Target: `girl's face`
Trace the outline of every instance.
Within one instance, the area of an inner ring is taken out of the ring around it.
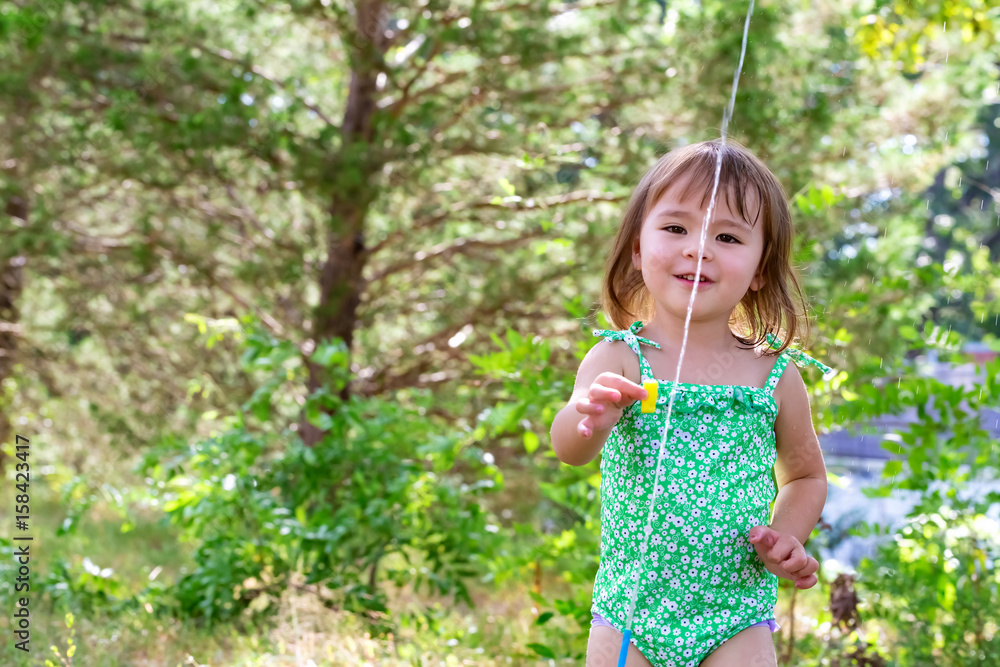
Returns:
[[[656,313],[667,312],[684,319],[694,283],[677,277],[687,274],[694,275],[698,267],[698,252],[701,232],[708,203],[701,205],[704,193],[696,187],[687,198],[679,197],[686,183],[681,179],[672,184],[662,195],[643,222],[639,237],[633,244],[633,265],[642,272],[645,284],[656,304]],[[758,272],[764,244],[762,221],[753,226],[729,207],[725,193],[720,186],[702,254],[701,275],[692,316],[694,320],[727,318],[748,291],[760,289],[764,283]],[[745,208],[751,216],[759,207],[755,195],[745,202]]]

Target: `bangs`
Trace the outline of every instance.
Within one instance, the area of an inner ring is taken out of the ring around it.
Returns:
[[[773,177],[770,173],[760,173],[760,168],[745,158],[741,151],[731,149],[727,146],[723,148],[719,180],[719,189],[731,211],[736,212],[754,228],[762,212],[771,208],[770,193]],[[680,199],[685,199],[699,191],[703,192],[700,206],[706,210],[710,200],[715,178],[717,154],[720,149],[717,144],[706,144],[698,147],[670,164],[651,188],[651,196],[646,203],[645,217],[667,189],[681,183]]]

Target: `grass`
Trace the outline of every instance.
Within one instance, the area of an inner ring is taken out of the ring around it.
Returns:
[[[406,588],[389,591],[390,606],[399,622],[397,635],[378,639],[371,637],[357,617],[328,610],[315,595],[289,588],[276,601],[278,612],[264,621],[245,621],[208,629],[159,614],[150,607],[111,615],[103,611],[85,613],[75,608],[72,631],[66,627],[65,610],[57,610],[51,599],[32,594],[32,654],[14,651],[1,662],[12,667],[43,667],[46,657],[61,667],[152,667],[227,666],[252,667],[427,666],[571,665],[582,660],[551,660],[538,658],[527,644],[537,643],[581,653],[586,649],[586,633],[569,618],[557,616],[544,626],[534,625],[538,613],[529,595],[531,576],[525,576],[523,584],[497,589],[472,587],[475,609],[453,604],[446,598],[433,599]],[[113,569],[113,578],[131,594],[143,589],[155,567],[162,567],[158,580],[170,583],[190,563],[189,547],[179,542],[174,528],[163,523],[155,509],[133,518],[135,529],[121,533],[122,518],[104,501],[97,501],[72,534],[55,537],[64,515],[57,493],[35,481],[32,499],[33,534],[37,536],[32,555],[32,575],[47,571],[58,557],[79,573],[86,557],[98,567]],[[796,607],[796,634],[800,648],[815,647],[821,630],[816,619],[823,618],[826,589],[818,588],[797,594]],[[571,597],[567,586],[551,573],[543,583],[546,597]],[[789,627],[787,595],[783,592],[777,612],[783,635],[775,637],[780,652]],[[11,637],[11,614],[0,614],[0,635]],[[423,611],[437,631],[407,615]],[[72,632],[77,649],[71,660],[67,656],[67,641]],[[48,648],[58,646],[62,661]],[[10,652],[12,642],[6,641],[3,651]]]
[[[410,626],[401,628],[399,636],[374,640],[355,617],[326,609],[313,595],[286,591],[278,601],[279,609],[271,621],[253,626],[243,623],[206,629],[143,609],[112,615],[104,611],[86,612],[78,608],[71,609],[74,618],[72,630],[66,626],[66,616],[49,594],[41,595],[38,583],[59,559],[65,561],[73,573],[83,572],[85,558],[98,569],[111,569],[110,578],[121,585],[122,594],[136,594],[148,583],[151,572],[159,567],[158,581],[172,582],[185,566],[191,567],[190,548],[179,542],[177,531],[160,519],[164,516],[153,508],[131,518],[136,526],[124,534],[121,529],[123,521],[111,503],[97,499],[72,533],[56,536],[66,514],[57,490],[44,485],[42,477],[32,483],[32,571],[30,655],[13,649],[12,642],[4,641],[2,664],[17,667],[44,666],[46,658],[58,665],[125,667],[209,665],[315,665],[507,665],[524,663],[503,657],[514,646],[524,646],[533,618],[528,590],[515,590],[490,598],[486,590],[474,594],[485,606],[473,610],[452,605],[447,599],[428,600],[406,590],[392,591],[393,609],[400,611],[431,607],[430,615],[442,630],[436,633]],[[0,635],[10,638],[13,627],[9,613],[0,615]],[[76,649],[72,658],[67,657],[67,641],[72,634]],[[5,589],[0,594],[6,608],[15,606]],[[59,660],[49,647],[56,646],[63,657]]]

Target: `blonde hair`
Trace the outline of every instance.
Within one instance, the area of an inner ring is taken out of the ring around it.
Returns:
[[[641,274],[632,264],[632,249],[646,217],[667,188],[683,177],[689,180],[680,195],[683,199],[700,187],[704,193],[701,205],[707,207],[715,175],[717,155],[722,154],[718,197],[725,193],[727,204],[755,227],[758,221],[763,223],[764,246],[758,270],[765,282],[759,291],[748,291],[734,310],[730,322],[738,330],[733,334],[741,343],[755,347],[763,344],[768,354],[779,354],[804,330],[803,338],[809,338],[809,326],[807,305],[791,260],[793,229],[785,192],[780,183],[761,161],[742,145],[732,140],[710,140],[676,149],[667,153],[642,177],[627,206],[607,260],[602,295],[602,308],[609,319],[618,329],[624,329],[637,319],[647,321],[652,318],[654,305]],[[759,204],[756,216],[752,220],[745,209],[746,194],[755,190]],[[781,340],[781,347],[771,351],[765,338],[769,332]]]

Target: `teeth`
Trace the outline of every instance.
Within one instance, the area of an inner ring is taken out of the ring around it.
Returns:
[[[693,281],[695,277],[693,274],[687,274],[681,276],[682,278]],[[706,280],[703,276],[700,280],[700,282],[707,282],[707,278]]]

